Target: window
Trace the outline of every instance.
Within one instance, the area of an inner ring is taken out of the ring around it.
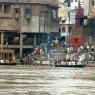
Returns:
[[[15,10],[14,10],[16,14],[19,14],[20,13],[20,9],[16,9],[15,7]]]
[[[32,14],[31,10],[32,12],[31,4],[26,4],[24,7],[24,16],[29,22],[31,18],[31,12]]]
[[[25,15],[29,14],[30,16],[31,12],[31,6],[32,5],[28,4],[26,5],[25,6],[24,11]]]
[[[4,12],[5,14],[10,13],[10,10],[11,8],[9,4],[4,4]]]
[[[47,18],[48,16],[48,12],[47,11],[44,11],[40,12],[40,17],[42,17]]]
[[[62,27],[62,32],[65,32],[65,27]]]
[[[0,13],[2,10],[2,4],[0,4]]]
[[[16,4],[14,7],[15,13],[20,13],[20,7]]]
[[[92,0],[92,6],[94,6],[94,0]]]
[[[73,0],[70,1],[73,2]]]

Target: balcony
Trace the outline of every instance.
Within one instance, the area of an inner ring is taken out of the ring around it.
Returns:
[[[58,23],[62,20],[58,17],[55,18],[54,19],[53,17],[52,22],[57,23]]]
[[[2,18],[4,19],[2,19],[1,17],[0,22],[0,30],[8,30],[9,31],[16,30],[14,31],[18,30],[18,25],[17,25],[15,20],[11,19]]]
[[[8,48],[10,49],[13,48],[11,49],[20,48],[20,45],[3,45],[4,48]],[[33,48],[33,45],[23,45],[23,48],[31,48],[29,49]],[[0,44],[0,49],[2,47]]]
[[[2,18],[12,19],[12,14],[5,14],[2,12],[0,12],[0,18],[1,18],[4,19]]]

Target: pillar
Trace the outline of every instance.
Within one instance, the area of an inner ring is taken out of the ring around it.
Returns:
[[[1,32],[1,50],[3,50],[4,40],[4,34],[5,33]]]
[[[36,39],[36,35],[34,35],[34,46],[36,46],[37,42],[36,44],[37,37]]]
[[[20,33],[20,56],[22,59],[23,51],[23,33]]]

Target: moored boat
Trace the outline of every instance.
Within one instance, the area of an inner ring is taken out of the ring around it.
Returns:
[[[84,66],[88,67],[95,67],[95,63],[89,63]]]
[[[81,68],[85,67],[85,64],[84,64],[80,62],[68,61],[70,62],[55,62],[54,65],[56,67],[72,67]]]
[[[16,65],[17,64],[14,52],[13,50],[3,49],[4,50],[0,50],[0,65]]]
[[[76,67],[80,68],[85,67],[84,63],[82,66],[82,64],[78,65],[71,65],[65,64],[67,65],[61,65],[55,64],[55,67],[74,67],[78,68]]]

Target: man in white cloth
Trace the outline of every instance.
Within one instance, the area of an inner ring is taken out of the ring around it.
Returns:
[[[81,62],[85,60],[85,53],[79,56],[79,58],[78,63],[76,64],[80,65],[83,63]]]

